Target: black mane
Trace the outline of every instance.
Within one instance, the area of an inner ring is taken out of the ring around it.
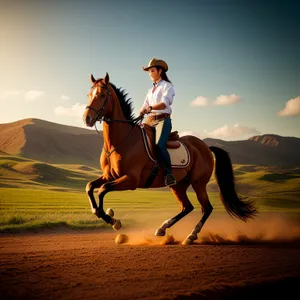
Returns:
[[[133,108],[134,110],[131,98],[127,98],[128,94],[126,93],[124,89],[118,88],[112,83],[111,82],[109,83],[115,92],[119,101],[123,113],[126,120],[128,120],[133,121],[134,119]]]

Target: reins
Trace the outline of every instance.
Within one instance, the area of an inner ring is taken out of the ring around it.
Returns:
[[[130,136],[133,132],[137,126],[138,125],[140,124],[143,118],[143,116],[140,116],[138,117],[131,121],[132,120],[111,120],[110,122],[114,121],[115,122],[121,122],[119,121],[130,123],[128,122],[133,122],[134,124],[133,128],[132,129],[126,137],[117,145],[110,151],[106,150],[103,145],[103,148],[108,157],[110,157],[111,154],[116,151],[125,140],[130,137]],[[100,133],[97,129],[95,124],[96,131],[100,134]]]
[[[105,117],[102,118],[102,120],[109,123],[109,122],[113,123],[111,122],[116,122],[131,123],[135,124],[139,122],[139,121],[143,119],[143,116],[139,116],[132,120],[122,120],[112,119]]]
[[[134,118],[136,119],[130,120],[120,120],[114,119],[114,120],[109,118],[103,117],[99,119],[96,120],[100,122],[101,123],[103,119],[103,121],[109,123],[117,122],[122,123],[120,122],[127,123],[133,123],[134,125],[133,129],[138,125],[140,124],[144,117],[143,115],[139,115],[141,116]],[[95,130],[96,130],[99,135],[100,133],[97,128],[96,123],[95,121]],[[125,140],[127,138],[126,136]]]

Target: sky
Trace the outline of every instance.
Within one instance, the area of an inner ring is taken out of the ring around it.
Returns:
[[[0,0],[0,38],[1,42],[0,57],[0,123],[7,123],[27,118],[37,118],[61,124],[83,127],[82,115],[88,100],[87,95],[91,87],[89,77],[91,73],[96,78],[103,78],[107,71],[112,83],[126,91],[131,99],[137,116],[152,81],[143,69],[153,57],[165,60],[169,66],[168,75],[175,88],[172,118],[173,129],[182,134],[193,134],[202,138],[210,137],[226,140],[244,140],[254,135],[275,134],[300,138],[300,1],[235,1],[231,0],[139,1],[133,0],[111,1],[64,1],[22,0],[6,1]]]

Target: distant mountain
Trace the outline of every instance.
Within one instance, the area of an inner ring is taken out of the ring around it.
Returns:
[[[20,156],[48,163],[59,164],[81,164],[94,167],[99,169],[99,158],[103,145],[103,136],[92,130],[58,124],[38,119],[26,119],[15,122],[0,125],[0,151],[6,153]],[[217,146],[229,152],[233,164],[251,164],[265,166],[276,166],[286,168],[293,168],[300,167],[300,138],[290,137],[284,137],[271,134],[254,136],[247,140],[237,141],[225,141],[217,139],[206,138],[204,141],[208,146]]]
[[[267,135],[253,136],[247,140],[237,141],[226,141],[208,138],[204,139],[204,142],[210,146],[218,146],[229,152],[233,163],[238,164],[252,164],[268,166],[276,166],[289,168],[294,167],[300,167],[300,138],[290,137],[284,137],[272,134],[265,134]]]
[[[99,168],[99,158],[103,145],[103,136],[95,131],[76,127],[68,126],[37,119],[25,119],[20,121],[4,124],[0,124],[0,151],[11,154],[49,163],[78,164],[88,165],[94,167]]]

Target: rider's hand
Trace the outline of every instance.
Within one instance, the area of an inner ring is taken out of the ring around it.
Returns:
[[[146,109],[142,109],[140,112],[140,116],[141,114],[142,116],[151,112],[152,110],[152,106],[148,106]]]

